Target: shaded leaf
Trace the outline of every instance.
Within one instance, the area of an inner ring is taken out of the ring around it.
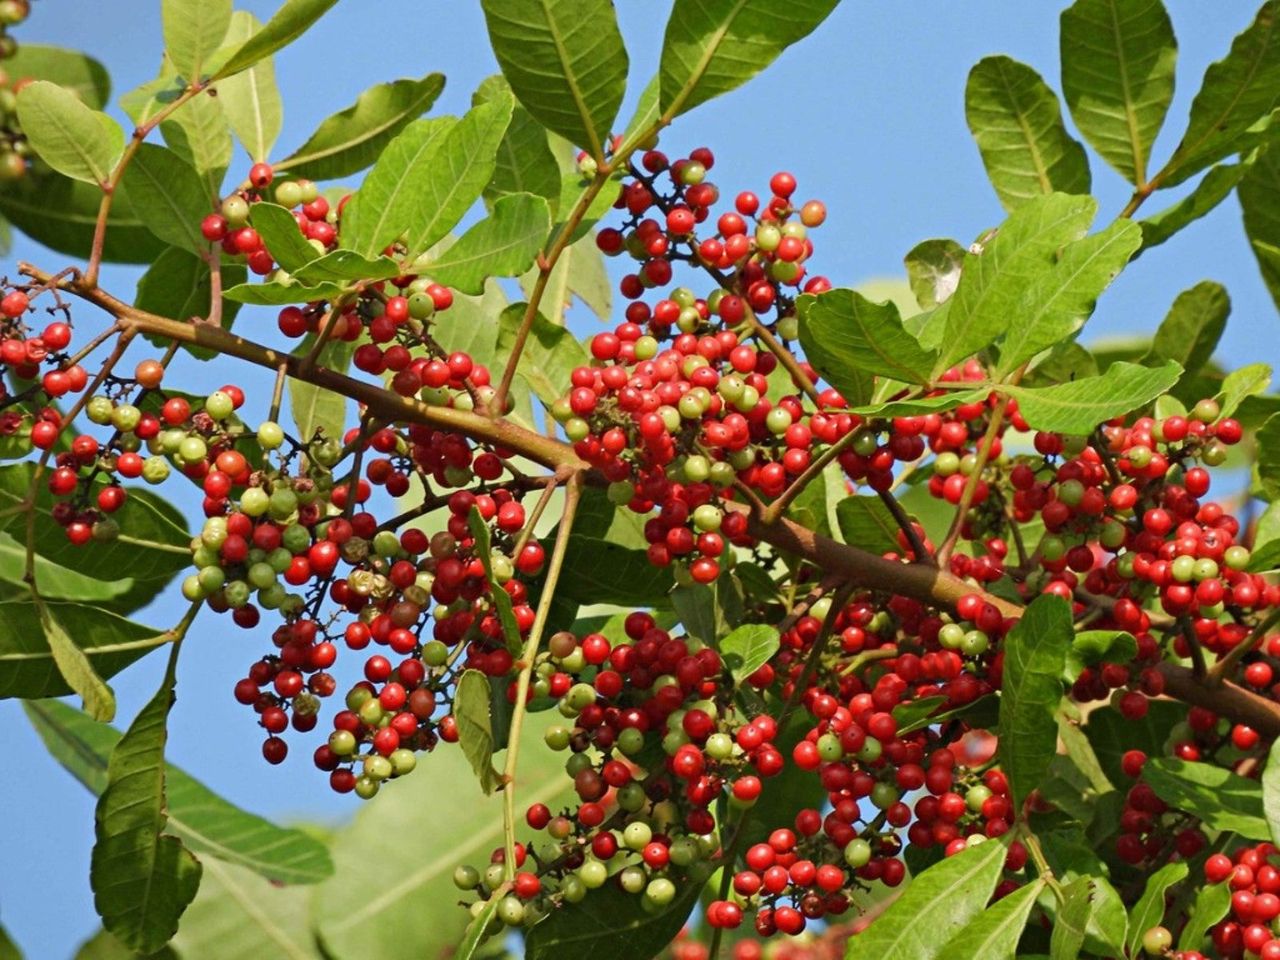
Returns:
[[[1078,129],[1099,154],[1134,185],[1144,184],[1151,147],[1160,129],[1173,96],[1177,46],[1170,18],[1161,0],[1078,0],[1061,14],[1060,43],[1063,94]]]
[[[663,117],[670,119],[706,101],[737,88],[768,66],[788,47],[810,34],[832,11],[839,0],[794,0],[782,8],[769,0],[696,0],[675,4],[666,27],[659,70],[660,92],[659,103]]]
[[[1179,883],[1189,875],[1189,868],[1186,862],[1173,862],[1162,867],[1149,877],[1141,897],[1132,909],[1125,946],[1131,956],[1137,956],[1143,934],[1152,927],[1160,925],[1165,913],[1165,899],[1169,888]]]
[[[1224,330],[1231,305],[1226,289],[1219,283],[1205,280],[1178,295],[1154,336],[1149,356],[1155,359],[1175,361],[1182,367],[1186,375],[1195,376],[1209,360]]]
[[[1102,422],[1142,407],[1172,387],[1181,376],[1181,367],[1172,360],[1155,367],[1146,367],[1121,361],[1111,365],[1103,375],[1047,387],[1038,388],[1004,385],[1000,389],[1017,399],[1020,414],[1034,429],[1074,435],[1087,435]]]
[[[298,379],[290,378],[288,384],[291,412],[301,440],[306,443],[319,434],[329,438],[341,439],[344,431],[346,419],[346,398],[329,390]],[[317,365],[342,373],[346,371],[354,352],[354,344],[341,340],[331,339],[322,349],[317,359]],[[307,334],[299,349],[304,356],[314,345],[315,334]]]
[[[1050,193],[1087,194],[1091,188],[1088,161],[1082,146],[1065,131],[1057,97],[1035,70],[1006,56],[985,57],[970,72],[965,92],[965,117],[979,148],[988,175],[1005,209],[1012,211],[1033,197]]]
[[[676,897],[663,909],[652,911],[644,910],[642,895],[627,893],[614,882],[592,891],[571,910],[557,910],[529,931],[525,937],[526,960],[562,960],[591,957],[607,950],[610,960],[652,960],[679,932],[697,900],[702,884],[686,882],[678,885]]]
[[[921,309],[930,310],[947,300],[954,292],[958,285],[966,251],[952,239],[929,239],[918,244],[905,256],[904,261],[912,291]]]
[[[211,206],[205,185],[192,166],[172,151],[152,144],[142,143],[127,169],[124,178],[133,208],[150,231],[165,242],[198,254],[209,249],[209,242],[201,235],[200,225]]]
[[[468,669],[462,672],[455,687],[453,713],[457,726],[459,745],[479,780],[481,788],[486,795],[491,794],[502,778],[493,766],[494,741],[490,717],[490,686],[484,674],[477,670]]]
[[[513,108],[511,119],[498,148],[493,175],[485,190],[485,198],[492,200],[505,194],[530,193],[545,198],[549,204],[556,205],[560,199],[561,185],[560,167],[549,145],[546,131],[523,106],[517,103]],[[486,78],[473,96],[473,105],[511,96],[509,86],[502,76]]]
[[[545,199],[528,193],[518,193],[501,197],[494,203],[489,217],[477,223],[437,259],[427,265],[426,272],[438,282],[469,294],[480,295],[487,278],[515,276],[528,269],[545,241],[551,225],[550,212]]]
[[[160,128],[167,145],[197,172],[205,189],[207,207],[211,206],[214,200],[221,197],[221,184],[231,160],[232,144],[230,128],[224,111],[222,98],[204,94],[190,100],[167,120],[162,121]]]
[[[1074,634],[1067,655],[1066,682],[1074,682],[1085,667],[1105,662],[1127,663],[1137,655],[1137,642],[1133,635],[1125,631],[1115,630],[1084,630]]]
[[[87,653],[69,634],[58,618],[58,607],[48,604],[33,594],[31,606],[37,618],[52,661],[67,686],[81,697],[86,711],[97,720],[109,721],[114,717],[116,706],[114,693],[97,672]],[[18,613],[18,608],[6,603],[7,614]],[[41,663],[42,658],[29,662]],[[36,650],[37,658],[43,652]],[[24,690],[24,696],[32,695]]]
[[[1173,204],[1139,222],[1143,232],[1143,250],[1162,244],[1180,230],[1209,213],[1231,193],[1247,170],[1249,165],[1242,163],[1214,165],[1189,194]]]
[[[520,656],[523,648],[521,633],[514,612],[513,603],[510,596],[495,579],[493,565],[489,528],[477,508],[473,506],[468,517],[468,526],[475,543],[475,554],[481,561],[490,589],[491,603],[496,609],[508,651],[515,657]]]
[[[1271,834],[1264,810],[1261,784],[1208,763],[1193,762],[1167,757],[1151,757],[1143,767],[1143,779],[1167,804],[1198,816],[1210,829],[1234,831],[1243,837],[1255,840],[1271,840]]]
[[[389,279],[398,275],[399,269],[394,260],[385,256],[369,258],[345,249],[336,249],[299,268],[292,276],[299,283],[308,285],[335,284],[351,284],[359,282]]]
[[[1124,784],[1131,781],[1123,771],[1121,760],[1124,752],[1130,749],[1140,749],[1150,757],[1158,757],[1165,753],[1165,744],[1174,725],[1185,718],[1185,708],[1179,716],[1179,705],[1167,701],[1153,700],[1146,716],[1135,721],[1127,720],[1113,707],[1090,711],[1084,731],[1108,779],[1114,784]]]
[[[504,75],[517,99],[542,125],[585,149],[598,160],[603,161],[608,136],[625,92],[628,58],[610,0],[482,0],[491,45]]]
[[[443,74],[433,73],[416,80],[404,79],[377,85],[363,92],[352,105],[327,118],[300,148],[275,165],[277,172],[286,170],[293,176],[321,180],[343,177],[360,171],[377,159],[386,145],[410,122],[428,110],[443,90],[445,80]]]
[[[225,299],[245,304],[281,306],[291,304],[307,303],[338,298],[344,293],[345,286],[330,282],[304,284],[291,280],[287,282],[275,281],[264,283],[241,283],[224,290]]]
[[[569,330],[552,323],[539,313],[535,319],[516,371],[545,405],[550,405],[563,396],[573,368],[590,364],[590,356]],[[528,305],[524,303],[515,303],[505,308],[500,315],[496,351],[498,356],[510,356],[524,314]]]
[[[101,109],[107,104],[110,93],[110,78],[106,69],[99,61],[84,53],[59,47],[27,42],[25,39],[5,61],[5,71],[13,78],[30,78],[49,81],[72,91],[84,104],[93,109]]]
[[[876,553],[882,553],[901,550],[897,538],[899,530],[898,524],[887,507],[878,496],[866,495],[857,495],[844,498],[837,503],[836,514],[841,535],[845,543]]]
[[[169,247],[160,254],[139,280],[135,300],[135,307],[160,316],[181,320],[209,316],[212,294],[211,271],[205,260],[181,248]],[[248,273],[243,264],[224,263],[220,266],[223,285],[233,286],[244,281]],[[221,323],[223,329],[230,329],[239,309],[239,303],[223,299]],[[194,356],[203,360],[213,359],[218,354],[210,348],[184,343],[183,347]],[[158,346],[168,346],[168,339],[148,335],[148,339]]]
[[[1276,196],[1280,188],[1280,148],[1272,147],[1259,154],[1244,172],[1239,184],[1238,191],[1246,234],[1249,239],[1261,273],[1274,302],[1280,307],[1280,258],[1275,252],[1280,246],[1280,197]]]
[[[37,553],[35,557],[35,573],[41,597],[47,600],[72,600],[91,605],[100,605],[117,613],[124,612],[121,608],[130,604],[120,601],[132,588],[132,580],[128,577],[110,581],[90,578],[52,562]],[[0,533],[0,594],[0,599],[26,600],[30,592],[24,580],[26,561],[26,546],[8,534]]]
[[[1056,751],[1057,735],[1057,709],[1063,693],[1062,676],[1073,635],[1071,609],[1067,602],[1057,597],[1042,594],[1027,607],[1018,623],[1006,638],[999,720],[999,752],[1002,767],[1009,781],[1013,810],[1019,814],[1028,794],[1042,781]]]
[[[1223,379],[1222,386],[1216,396],[1220,403],[1221,417],[1230,417],[1234,416],[1242,402],[1246,399],[1264,392],[1270,384],[1272,373],[1271,367],[1264,363],[1256,363],[1243,366],[1229,374]]]

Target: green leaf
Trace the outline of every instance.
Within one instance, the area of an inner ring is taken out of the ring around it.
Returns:
[[[535,319],[516,371],[545,405],[550,405],[563,396],[572,370],[577,367],[590,364],[590,356],[569,330],[554,324],[539,313]],[[528,305],[522,302],[507,306],[500,315],[496,351],[498,356],[509,356],[512,352],[516,336]]]
[[[734,575],[736,571],[724,570],[712,584],[694,583],[676,586],[669,598],[679,621],[690,636],[711,647],[716,647],[722,638],[741,623],[743,610],[743,590]]]
[[[891,711],[900,732],[909,732],[929,726],[934,722],[934,717],[939,707],[945,703],[947,698],[943,696],[930,696],[901,703]]]
[[[448,130],[433,151],[430,164],[416,179],[414,200],[407,226],[406,248],[411,257],[425,252],[449,234],[481,195],[495,169],[498,148],[510,121],[514,104],[510,98],[502,97],[473,108]]]
[[[455,687],[453,713],[457,726],[459,745],[479,780],[481,788],[486,795],[490,795],[501,781],[501,776],[493,767],[494,740],[490,720],[490,686],[484,674],[477,670],[468,669],[463,671]]]
[[[203,259],[179,247],[167,247],[155,260],[139,280],[135,300],[135,307],[160,316],[181,320],[209,316],[212,292],[210,265]],[[224,262],[221,266],[222,281],[225,286],[233,286],[246,280],[247,272],[243,264]],[[222,329],[230,329],[241,305],[224,298],[221,320]],[[183,347],[198,359],[209,360],[219,355],[212,349],[184,343]],[[147,335],[150,341],[160,347],[168,346],[169,341],[161,337]]]
[[[1232,895],[1231,885],[1226,881],[1215,884],[1206,884],[1198,889],[1191,909],[1190,916],[1179,938],[1177,950],[1184,951],[1198,950],[1203,944],[1206,932],[1226,916],[1231,907]]]
[[[1143,251],[1162,244],[1180,230],[1212,211],[1232,192],[1250,166],[1244,163],[1214,165],[1189,194],[1173,204],[1139,222],[1143,232]]]
[[[44,559],[87,577],[100,580],[119,580],[122,572],[127,571],[132,581],[127,592],[112,604],[131,610],[152,599],[174,575],[190,565],[190,538],[182,514],[160,497],[143,488],[129,487],[126,503],[113,515],[127,535],[116,540],[76,546],[69,541],[63,527],[52,518],[53,498],[43,483],[37,485],[35,508],[36,542]],[[25,462],[0,465],[0,510],[22,503],[31,484],[35,464]],[[0,529],[25,541],[27,514],[21,513],[0,519]],[[90,489],[90,497],[95,496],[98,488],[97,483]]]
[[[240,39],[244,41],[214,75],[215,80],[230,77],[253,66],[294,41],[338,1],[336,0],[285,0],[263,28],[246,37],[237,37],[232,19],[232,31],[226,35],[227,42]]]
[[[1149,358],[1177,362],[1188,376],[1196,376],[1210,359],[1224,330],[1231,305],[1226,289],[1217,282],[1205,280],[1178,295],[1154,336]]]
[[[1036,879],[1020,887],[980,913],[976,918],[957,933],[946,945],[943,955],[949,960],[1011,960],[1015,958],[1019,939],[1038,896],[1044,888],[1044,880]]]
[[[1280,187],[1280,148],[1273,147],[1259,153],[1240,181],[1238,191],[1246,234],[1251,242],[1260,271],[1274,302],[1280,307],[1280,259],[1273,251],[1280,246],[1280,199],[1276,196]]]
[[[1055,596],[1041,595],[1027,607],[1020,620],[1006,638],[999,718],[999,753],[1002,767],[1009,781],[1013,811],[1020,812],[1026,797],[1043,780],[1056,751],[1057,735],[1057,709],[1063,693],[1062,676],[1073,635],[1071,610],[1067,601]]]
[[[1143,768],[1143,779],[1159,797],[1172,806],[1197,816],[1211,829],[1235,831],[1243,837],[1259,841],[1272,839],[1264,810],[1262,784],[1208,763],[1193,762],[1167,757],[1150,757]]]
[[[1087,925],[1091,915],[1091,899],[1094,893],[1093,878],[1083,877],[1066,886],[1064,893],[1064,899],[1058,911],[1052,930],[1050,945],[1050,960],[1075,960],[1084,942]]]
[[[343,285],[326,282],[307,285],[291,279],[287,282],[275,281],[264,283],[241,283],[224,290],[225,299],[245,304],[279,306],[329,300],[340,297],[345,289]]]
[[[263,201],[253,204],[250,210],[250,223],[259,234],[267,250],[281,268],[292,274],[307,264],[319,258],[321,254],[303,235],[292,213],[279,205]]]
[[[889,377],[905,382],[927,384],[936,361],[935,354],[922,348],[915,338],[904,329],[897,307],[890,301],[874,303],[852,289],[837,288],[819,295],[805,294],[796,303],[801,340],[807,358],[832,385],[852,404],[862,403],[870,398],[866,373]]]
[[[499,904],[503,898],[495,894],[485,901],[478,912],[472,916],[461,941],[452,955],[452,960],[473,960],[481,946],[489,940]]]
[[[288,382],[291,412],[301,440],[306,443],[318,434],[329,438],[342,439],[346,421],[346,398],[331,391],[300,380],[290,378]],[[322,349],[317,359],[318,366],[345,373],[354,353],[354,344],[332,338]],[[302,342],[299,352],[305,356],[314,344],[315,334],[308,334]]]
[[[603,163],[608,137],[625,92],[628,58],[610,0],[481,0],[494,54],[516,98],[542,125],[585,149]]]
[[[395,261],[385,256],[377,256],[370,258],[346,249],[336,249],[299,268],[293,275],[293,279],[302,284],[313,285],[336,284],[351,284],[363,281],[375,281],[393,278],[399,274],[399,268]]]
[[[204,187],[206,207],[212,206],[213,201],[221,196],[221,186],[232,155],[232,145],[230,128],[224,111],[222,98],[204,94],[191,99],[169,119],[162,121],[160,128],[168,147],[196,171]]]
[[[1267,420],[1255,435],[1256,450],[1255,462],[1257,474],[1263,494],[1268,500],[1280,500],[1280,415],[1274,415]]]
[[[197,254],[207,251],[210,243],[201,235],[200,224],[211,208],[211,201],[201,177],[190,165],[173,151],[145,142],[139,147],[124,176],[133,207],[149,230],[165,242]]]
[[[606,951],[611,960],[649,960],[661,953],[681,929],[697,901],[702,885],[690,881],[678,885],[676,897],[665,908],[652,912],[643,908],[643,895],[628,893],[613,883],[587,893],[586,897],[571,910],[556,910],[527,932],[525,942],[525,960],[566,960],[598,956]]]
[[[897,537],[899,527],[891,512],[878,496],[863,495],[845,497],[837,503],[836,514],[841,536],[845,543],[876,553],[897,552],[901,550]]]
[[[873,957],[877,960],[932,960],[936,957],[951,957],[945,950],[948,942],[982,913],[999,879],[1006,854],[1005,847],[1000,842],[990,841],[978,844],[935,864],[913,878],[896,900],[864,930],[849,939],[845,955],[848,960]]]
[[[492,178],[485,189],[485,198],[492,201],[505,194],[531,193],[544,198],[553,206],[559,203],[561,188],[560,167],[549,145],[546,131],[523,106],[515,103],[510,121],[498,149]],[[484,80],[473,96],[473,105],[511,97],[510,88],[502,76],[493,76]]]
[[[128,603],[121,601],[133,585],[131,578],[109,581],[90,578],[49,561],[37,553],[35,557],[35,571],[41,597],[47,600],[73,600],[92,605],[100,605],[118,612]],[[29,596],[29,588],[24,579],[26,560],[26,546],[8,534],[0,533],[0,593],[0,598],[22,600]]]
[[[108,721],[115,716],[116,702],[112,691],[95,669],[86,650],[73,640],[57,617],[58,608],[43,601],[33,594],[31,606],[36,616],[52,662],[68,687],[82,698],[85,710],[95,719]],[[7,615],[19,612],[12,604],[4,604]],[[39,659],[27,663],[40,663],[44,658],[38,649],[35,654]],[[33,695],[24,690],[22,696]]]
[[[1142,229],[1130,221],[1121,220],[1094,234],[1085,237],[1066,246],[1051,272],[1040,275],[1024,293],[1017,311],[1019,322],[1011,325],[1002,342],[996,376],[1002,377],[1012,373],[1024,362],[1075,334],[1093,312],[1095,301],[1129,261],[1142,244]]]
[[[243,69],[229,70],[225,65],[217,74],[226,77],[217,84],[218,98],[233,131],[253,161],[266,161],[281,131],[283,120],[283,106],[274,75],[274,67],[267,50]],[[264,30],[254,16],[244,11],[234,11],[226,40],[230,42],[243,40],[244,44],[229,66],[243,53],[244,49],[262,38]],[[288,8],[305,5],[314,10],[317,17],[337,0],[287,0],[271,21],[272,25],[286,14]]]
[[[1103,375],[1047,387],[1037,388],[1006,385],[999,388],[1016,399],[1021,414],[1029,425],[1038,430],[1075,435],[1088,435],[1102,422],[1142,407],[1172,387],[1181,376],[1181,367],[1172,360],[1155,367],[1146,367],[1121,361],[1111,365]]]
[[[1067,652],[1067,671],[1065,675],[1067,682],[1074,682],[1085,667],[1105,662],[1127,663],[1137,655],[1137,641],[1129,632],[1117,630],[1085,630],[1074,634]]]
[[[475,555],[479,557],[489,584],[492,603],[496,609],[507,648],[513,656],[520,656],[523,648],[523,643],[520,630],[514,614],[513,603],[509,595],[495,579],[493,568],[491,541],[488,527],[477,508],[473,506],[468,517],[468,525],[475,543]]]
[[[190,850],[255,873],[275,884],[314,884],[333,874],[332,864],[324,844],[302,830],[282,828],[232,804],[177,767],[166,766],[168,817],[165,829],[181,839]],[[101,794],[107,785],[108,760],[121,735],[115,728],[96,722],[79,711],[56,701],[24,703],[30,722],[55,759],[94,794]]]
[[[1097,202],[1090,198],[1056,193],[1028,200],[1011,214],[981,254],[967,253],[956,293],[937,310],[945,311],[939,346],[941,355],[935,369],[935,375],[984,348],[1010,329],[1009,317],[1016,315],[1025,304],[1028,292],[1047,275],[1056,272],[1058,251],[1065,245],[1083,237],[1096,212]]]
[[[124,134],[119,125],[108,116],[85,105],[75,94],[53,82],[40,80],[26,85],[17,96],[17,116],[27,140],[37,155],[55,170],[71,178],[99,185],[108,181],[112,171],[123,150]]]
[[[437,259],[426,265],[425,272],[438,282],[473,295],[481,295],[486,278],[515,276],[528,269],[546,239],[551,226],[550,212],[546,199],[527,193],[502,196],[494,204],[490,216],[475,225]]]
[[[1090,711],[1084,731],[1107,777],[1115,785],[1129,784],[1132,779],[1123,773],[1121,758],[1128,749],[1139,749],[1151,757],[1164,755],[1166,742],[1174,725],[1185,718],[1185,709],[1178,715],[1179,706],[1173,702],[1154,700],[1146,716],[1136,721],[1127,720],[1117,710],[1109,708]]]
[[[593,312],[597,318],[606,321],[610,318],[612,305],[612,283],[607,274],[603,256],[595,243],[595,234],[591,232],[565,248],[558,259],[545,285],[539,310],[552,322],[563,327],[566,315],[575,296]],[[520,277],[520,285],[527,299],[536,283],[539,273],[536,266]]]
[[[1264,392],[1270,384],[1272,373],[1271,367],[1264,363],[1256,363],[1242,366],[1225,377],[1217,397],[1220,403],[1221,417],[1230,417],[1234,415],[1243,401],[1248,398]]]
[[[1234,39],[1228,56],[1207,67],[1200,89],[1192,102],[1187,130],[1171,158],[1159,175],[1161,186],[1172,186],[1242,148],[1241,135],[1273,109],[1280,92],[1280,0],[1267,0],[1259,9],[1253,23]]]
[[[90,877],[96,908],[106,928],[124,944],[140,953],[157,950],[174,936],[181,914],[194,898],[200,881],[201,865],[178,838],[165,834],[166,814],[164,749],[167,738],[167,716],[174,701],[176,645],[160,688],[111,751],[105,788],[99,798],[95,814],[95,842],[91,860]]]
[[[1165,900],[1168,889],[1182,881],[1189,875],[1189,868],[1186,862],[1174,862],[1165,865],[1148,878],[1143,894],[1132,910],[1128,926],[1126,946],[1130,956],[1137,956],[1144,933],[1152,927],[1160,925],[1165,913]]]
[[[191,83],[203,79],[208,69],[211,56],[221,45],[230,25],[232,13],[232,0],[161,0],[161,10],[165,52],[180,75]]]
[[[1063,93],[1077,127],[1098,153],[1136,187],[1145,184],[1151,145],[1160,129],[1173,96],[1177,46],[1170,18],[1161,0],[1078,0],[1061,14],[1060,43]]]
[[[904,258],[910,286],[922,310],[931,310],[947,300],[955,291],[958,285],[966,251],[952,239],[930,239],[917,244]]]
[[[503,797],[499,794],[487,797],[466,784],[474,777],[468,762],[456,745],[440,744],[414,775],[385,784],[375,802],[360,806],[349,826],[338,832],[330,847],[336,867],[334,876],[317,887],[312,903],[316,935],[328,957],[378,956],[379,960],[446,960],[468,924],[470,914],[458,906],[459,893],[452,879],[457,864],[484,860],[503,843]],[[522,735],[517,787],[520,804],[545,803],[555,811],[574,801],[573,781],[564,773],[564,756],[546,749],[540,724],[526,723]],[[352,899],[353,889],[377,890],[377,895]],[[430,811],[431,831],[421,830],[424,811]],[[449,785],[455,795],[442,800],[442,785]]]
[[[0,213],[26,235],[57,252],[83,259],[90,255],[95,225],[102,198],[101,192],[96,186],[53,173],[39,175],[30,174],[19,183],[0,190]],[[103,250],[104,261],[115,263],[150,263],[167,247],[145,225],[134,209],[125,183],[118,186],[108,218]]]
[[[793,0],[784,9],[769,0],[694,0],[674,6],[666,27],[659,71],[660,87],[659,103],[663,116],[669,120],[706,101],[741,86],[775,60],[788,47],[810,34],[833,11],[839,0]]]
[[[575,534],[570,539],[564,567],[574,571],[574,576],[562,581],[557,588],[557,596],[587,604],[604,603],[650,605],[662,602],[672,586],[672,574],[669,569],[657,567],[650,563],[643,549],[626,547],[612,540]]]
[[[959,406],[985,400],[991,391],[985,388],[962,390],[948,390],[933,396],[900,399],[862,405],[852,408],[852,412],[858,413],[865,418],[872,416],[882,418],[922,415],[947,411]]]
[[[106,105],[110,94],[110,80],[107,70],[100,62],[84,53],[53,46],[31,43],[24,40],[5,62],[5,70],[11,78],[30,78],[49,81],[70,90],[87,106],[94,109],[101,109]]]
[[[1005,210],[1013,211],[1031,198],[1050,193],[1087,194],[1090,189],[1089,165],[1083,147],[1065,131],[1057,97],[1035,70],[1006,56],[990,56],[978,62],[970,72],[965,92],[965,112],[968,125],[977,143],[988,175]]]
[[[410,122],[428,111],[443,89],[445,80],[442,74],[434,73],[417,80],[403,79],[374,86],[362,93],[354,104],[326,119],[300,148],[275,165],[278,172],[287,170],[290,175],[318,180],[332,179],[351,175],[367,167],[381,154],[384,147]]]
[[[764,624],[745,624],[733,630],[719,642],[719,648],[727,666],[730,670],[736,684],[742,684],[752,674],[771,659],[780,647],[779,631],[774,627]]]
[[[139,960],[139,955],[124,945],[105,929],[100,929],[94,936],[80,945],[73,960]],[[166,945],[159,950],[146,956],[143,960],[178,960],[178,956],[170,945]],[[4,953],[0,950],[0,957],[5,957]]]

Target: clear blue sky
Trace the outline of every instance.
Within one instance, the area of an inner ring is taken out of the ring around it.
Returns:
[[[718,154],[713,177],[727,196],[742,188],[763,192],[772,171],[789,168],[798,178],[800,195],[826,200],[830,219],[816,235],[818,268],[840,285],[901,273],[902,254],[924,237],[951,236],[966,242],[1002,218],[963,119],[962,99],[966,73],[981,56],[1001,51],[1029,63],[1058,87],[1057,2],[920,0],[847,0],[822,28],[749,85],[680,119],[664,141],[672,154],[706,144]],[[477,4],[466,0],[343,0],[302,40],[276,57],[276,71],[287,105],[278,156],[300,144],[319,121],[375,82],[441,70],[449,79],[435,112],[462,112],[475,86],[495,69]],[[0,803],[0,919],[31,959],[60,960],[97,928],[87,877],[93,830],[93,799],[46,755],[15,702],[0,703],[8,763]],[[207,616],[198,621],[180,664],[179,699],[172,716],[169,758],[239,804],[270,817],[340,821],[357,801],[331,796],[299,738],[286,765],[269,769],[258,757],[259,730],[231,697],[231,687],[264,644]],[[1177,292],[1207,277],[1226,283],[1235,306],[1220,353],[1230,363],[1277,360],[1276,316],[1242,233],[1234,197],[1173,241],[1143,256],[1108,292],[1085,338],[1153,330]],[[19,38],[87,50],[109,66],[116,96],[153,77],[161,51],[159,0],[40,0]],[[1167,0],[1181,46],[1176,99],[1154,153],[1160,161],[1173,150],[1206,64],[1220,57],[1257,8],[1255,0]],[[617,0],[630,52],[634,96],[655,70],[667,3]],[[152,692],[164,667],[153,657],[113,680],[125,724]],[[1092,156],[1095,188],[1105,217],[1119,210],[1129,195],[1121,178]],[[229,364],[187,362],[178,373],[194,389],[214,389],[233,375]],[[167,593],[135,618],[162,627],[174,623],[186,604]],[[67,260],[18,238],[11,256],[59,269]],[[248,336],[275,334],[270,312],[245,309],[238,325]],[[141,271],[112,267],[103,274],[104,287],[127,297]],[[262,416],[271,389],[262,377],[235,372]],[[239,0],[264,20],[277,0]],[[1157,196],[1149,205],[1152,212],[1174,199]],[[186,492],[175,482],[165,489],[171,496]]]

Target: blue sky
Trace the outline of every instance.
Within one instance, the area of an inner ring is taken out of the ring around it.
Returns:
[[[744,188],[763,193],[772,172],[787,168],[799,178],[799,195],[825,200],[830,216],[816,236],[816,268],[841,285],[901,274],[901,255],[926,237],[952,236],[966,243],[1002,217],[963,119],[963,89],[968,68],[986,54],[1002,52],[1028,63],[1058,87],[1057,3],[981,0],[965,4],[935,0],[847,0],[815,35],[791,50],[754,82],[679,119],[663,142],[673,156],[705,144],[718,155],[712,178],[727,197]],[[496,71],[477,4],[466,0],[381,0],[374,4],[343,0],[304,39],[275,57],[286,106],[279,157],[302,142],[318,122],[376,82],[442,70],[449,82],[434,112],[462,112],[481,79]],[[93,799],[47,756],[14,702],[0,705],[10,765],[0,796],[0,920],[32,959],[58,960],[98,928],[87,878],[93,831]],[[258,758],[259,733],[247,712],[232,701],[231,686],[262,648],[261,639],[205,617],[197,622],[179,667],[179,699],[172,716],[169,758],[237,803],[267,816],[341,821],[356,801],[329,794],[300,737],[287,764],[270,769]],[[1237,202],[1233,199],[1128,269],[1104,298],[1084,338],[1153,331],[1177,292],[1206,277],[1225,283],[1235,304],[1219,355],[1230,364],[1277,360],[1276,315],[1243,236]],[[109,66],[116,96],[155,76],[162,45],[157,0],[40,0],[18,38],[88,50]],[[1232,37],[1251,20],[1256,2],[1167,0],[1181,46],[1176,98],[1154,154],[1157,166],[1174,149],[1205,66],[1225,53]],[[624,114],[656,67],[668,2],[618,0],[620,22],[630,50],[632,89]],[[125,724],[153,691],[164,666],[154,657],[113,680]],[[1119,175],[1091,156],[1102,222],[1123,207],[1129,193]],[[230,364],[189,362],[177,372],[192,389],[214,389],[233,376]],[[176,622],[186,604],[165,594],[135,618],[161,627]],[[20,258],[58,269],[66,259],[18,238],[4,273]],[[275,328],[271,313],[246,309],[237,323],[246,336],[272,338]],[[109,267],[101,279],[107,290],[128,296],[141,271]],[[234,371],[263,415],[271,386],[261,375]],[[265,20],[278,4],[273,0],[239,3]],[[1155,212],[1177,197],[1155,196],[1144,212]]]

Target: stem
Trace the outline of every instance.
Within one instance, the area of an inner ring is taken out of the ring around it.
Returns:
[[[853,441],[858,432],[856,428],[851,429],[811,462],[799,476],[784,490],[782,494],[768,505],[762,516],[766,522],[772,522],[778,519],[794,499],[824,470],[827,465],[838,457]]]
[[[1129,219],[1145,201],[1158,187],[1163,171],[1135,190],[1127,204],[1118,215],[1117,219]]]
[[[534,621],[522,653],[522,662],[508,736],[507,754],[504,770],[504,844],[506,853],[504,867],[507,880],[513,879],[515,871],[515,834],[516,828],[515,785],[520,747],[520,737],[526,712],[528,692],[537,654],[565,557],[582,490],[583,474],[577,471],[570,477],[566,491],[564,509]]]
[[[1183,617],[1177,622],[1187,641],[1193,666],[1193,673],[1198,678],[1203,679],[1207,677],[1206,665],[1203,650],[1189,618]]]
[[[206,322],[212,326],[221,327],[222,323],[223,304],[222,291],[223,287],[221,265],[221,250],[215,246],[209,252],[205,258],[210,269],[210,304]]]
[[[796,680],[777,722],[779,729],[784,729],[805,689],[816,672],[834,627],[835,622],[853,590],[853,585],[846,584],[837,589],[833,596],[830,608],[818,636],[814,640],[811,650],[800,675]]]
[[[515,542],[512,552],[512,558],[513,562],[517,559],[532,536],[535,528],[549,504],[553,494],[559,485],[565,478],[557,474],[549,478],[526,523]]]
[[[1276,608],[1256,626],[1249,636],[1234,647],[1225,655],[1216,661],[1208,671],[1207,678],[1211,683],[1221,683],[1248,653],[1255,649],[1267,632],[1280,622],[1280,608]]]
[[[878,490],[877,493],[883,503],[893,516],[906,538],[914,554],[913,562],[925,562],[932,559],[929,554],[921,537],[914,524],[895,497],[886,490]]]
[[[284,387],[289,369],[288,363],[282,363],[277,366],[277,372],[274,384],[271,403],[267,420],[274,422],[278,422],[280,410],[282,404]]]
[[[1032,831],[1024,826],[1022,836],[1025,845],[1040,875],[1053,892],[1060,905],[1065,901],[1064,893],[1045,857],[1037,836]]]

